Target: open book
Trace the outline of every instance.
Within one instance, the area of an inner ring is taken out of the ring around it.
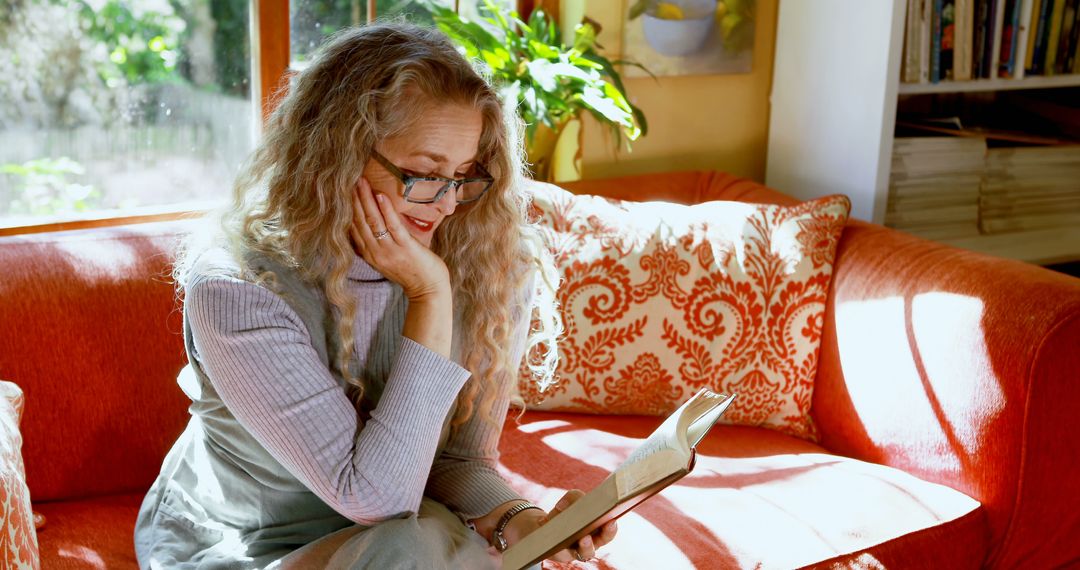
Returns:
[[[507,549],[503,554],[503,570],[518,570],[540,561],[574,544],[581,538],[629,511],[645,500],[686,475],[693,469],[695,458],[695,447],[732,402],[734,395],[729,396],[702,389],[666,419],[616,470],[597,486],[546,523]]]

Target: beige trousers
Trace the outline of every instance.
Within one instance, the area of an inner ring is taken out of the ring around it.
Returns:
[[[425,497],[416,516],[386,521],[372,527],[351,526],[326,536],[295,551],[270,566],[267,570],[292,570],[320,568],[331,570],[375,569],[411,569],[422,570],[457,569],[482,570],[499,568],[499,558],[480,536],[468,527],[444,505]]]

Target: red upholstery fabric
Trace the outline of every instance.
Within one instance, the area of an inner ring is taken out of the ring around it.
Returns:
[[[936,560],[939,568],[979,568],[986,547],[987,531],[980,507],[972,499],[943,486],[927,483],[894,469],[834,456],[815,444],[761,428],[718,426],[699,447],[696,471],[619,520],[619,535],[594,566],[601,568],[792,568],[822,564],[857,565],[854,561],[887,561],[908,569],[911,561]],[[566,488],[594,486],[660,423],[662,418],[639,416],[622,417],[527,411],[519,425],[508,428],[503,435],[501,470],[513,484],[549,508]]]
[[[26,410],[22,426],[27,480],[33,501],[40,501],[145,490],[160,468],[160,462],[186,422],[186,399],[175,383],[176,374],[185,362],[180,317],[169,276],[171,253],[183,224],[148,225],[0,238],[0,377],[17,383],[25,392]]]
[[[623,200],[665,200],[686,204],[694,204],[712,200],[729,200],[786,205],[799,204],[798,200],[751,181],[722,172],[684,171],[686,172],[658,173],[598,180],[579,181],[559,184],[574,193],[602,195]]]
[[[854,222],[848,225],[838,253],[833,292],[829,297],[813,410],[825,447],[842,454],[895,466],[926,480],[942,483],[978,499],[986,508],[992,536],[990,561],[1005,567],[1054,567],[1080,562],[1080,495],[1075,491],[1060,493],[1064,481],[1080,481],[1080,437],[1061,437],[1061,430],[1075,422],[1080,356],[1080,280],[1029,265],[951,248],[866,223]]]
[[[41,547],[42,568],[50,570],[88,570],[137,568],[133,543],[134,523],[145,491],[131,494],[103,496],[89,499],[61,501],[34,504],[47,518],[47,524],[38,531]]]

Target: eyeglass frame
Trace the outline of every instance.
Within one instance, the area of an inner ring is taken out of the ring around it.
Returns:
[[[413,176],[406,174],[378,151],[372,150],[372,156],[378,162],[392,175],[404,185],[403,199],[411,203],[429,204],[438,202],[452,187],[455,192],[455,198],[458,204],[465,204],[475,202],[485,195],[494,183],[494,177],[479,164],[474,165],[485,176],[480,178],[470,178],[456,179],[434,176]],[[414,184],[419,181],[438,181],[444,183],[443,187],[438,191],[434,198],[428,201],[411,200],[409,196]],[[465,184],[471,182],[487,182],[484,190],[475,198],[464,200],[457,198],[456,191]]]

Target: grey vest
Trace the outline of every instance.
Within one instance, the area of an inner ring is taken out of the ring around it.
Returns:
[[[354,523],[332,509],[280,464],[237,420],[223,402],[195,357],[181,373],[177,381],[190,399],[191,422],[166,457],[160,475],[144,499],[136,525],[135,540],[140,566],[146,567],[151,556],[168,568],[260,568],[293,550]],[[320,288],[303,282],[295,271],[263,257],[252,257],[249,266],[258,271],[272,270],[276,278],[271,288],[299,315],[310,333],[311,345],[342,387],[346,386],[336,362],[341,347],[331,309]],[[385,375],[360,374],[358,361],[354,357],[349,368],[366,381],[363,409],[374,409],[383,391]],[[184,319],[184,340],[189,356],[196,354],[189,323]],[[388,281],[383,285],[393,288],[388,308],[404,301],[400,287]],[[450,411],[436,453],[440,453],[447,442]],[[376,335],[386,342],[400,337],[400,329]]]

